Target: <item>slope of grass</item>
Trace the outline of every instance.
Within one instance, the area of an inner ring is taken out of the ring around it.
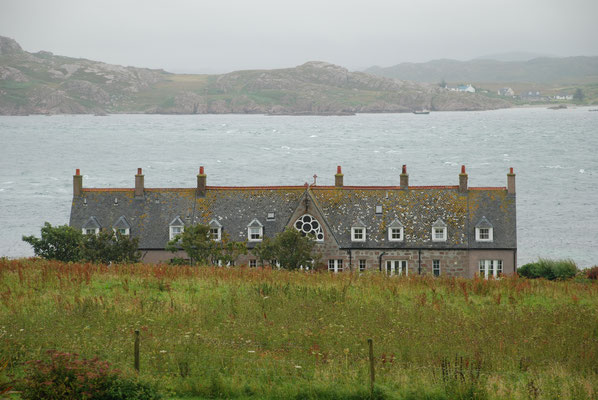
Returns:
[[[390,278],[373,273],[365,275],[291,272],[241,268],[201,268],[137,265],[103,266],[42,261],[0,259],[0,359],[8,361],[10,371],[19,375],[25,361],[41,358],[48,349],[76,352],[86,357],[101,357],[127,373],[133,373],[133,344],[135,328],[141,331],[141,375],[170,396],[194,396],[204,398],[369,398],[367,338],[374,340],[377,398],[436,399],[471,398],[506,399],[597,398],[598,386],[598,284],[505,278],[499,281],[440,279],[429,277]]]

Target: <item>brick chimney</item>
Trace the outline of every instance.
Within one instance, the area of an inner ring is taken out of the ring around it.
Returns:
[[[466,172],[465,165],[461,165],[461,172],[459,175],[459,192],[463,193],[467,192],[468,188],[468,176]]]
[[[207,176],[204,172],[204,167],[200,165],[199,173],[197,176],[197,189],[198,195],[203,198],[206,194],[206,188]]]
[[[343,187],[343,179],[344,175],[342,174],[342,170],[340,165],[338,166],[337,167],[337,172],[335,175],[335,187]]]
[[[135,197],[143,197],[144,195],[144,176],[142,173],[142,168],[138,168],[138,172],[135,176]]]
[[[508,194],[513,195],[515,195],[516,191],[515,178],[516,176],[514,172],[513,167],[511,167],[508,174],[507,175],[507,188]]]
[[[408,189],[409,183],[409,176],[407,173],[406,165],[403,165],[402,168],[402,172],[400,175],[400,185],[401,189]]]
[[[73,196],[75,197],[79,197],[81,196],[83,181],[83,177],[80,173],[80,169],[76,169],[76,173],[73,177]]]

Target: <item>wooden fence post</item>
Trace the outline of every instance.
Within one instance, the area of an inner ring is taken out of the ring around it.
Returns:
[[[139,372],[140,368],[140,332],[137,328],[135,331],[134,353],[134,367],[137,372]]]
[[[370,398],[373,399],[374,394],[374,390],[375,374],[373,345],[373,341],[370,337],[370,339],[368,339],[369,353],[370,375]]]

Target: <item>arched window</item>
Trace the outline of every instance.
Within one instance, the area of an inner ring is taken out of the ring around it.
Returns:
[[[295,221],[294,227],[299,231],[305,236],[309,234],[313,235],[314,239],[317,241],[324,241],[324,235],[322,227],[318,220],[309,214],[304,214]]]

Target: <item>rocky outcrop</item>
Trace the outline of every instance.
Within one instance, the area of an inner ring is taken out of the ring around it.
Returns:
[[[507,107],[509,103],[477,95],[462,96],[456,93],[448,93],[434,85],[422,84],[375,76],[360,72],[351,72],[341,66],[319,61],[308,62],[295,68],[271,70],[238,71],[221,75],[204,76],[198,75],[173,75],[163,71],[114,65],[83,59],[69,58],[42,51],[35,53],[26,52],[12,39],[0,37],[0,80],[11,83],[0,86],[0,114],[110,113],[217,114],[228,113],[303,114],[350,114],[360,112],[407,112],[425,108],[435,110],[474,110]]]

